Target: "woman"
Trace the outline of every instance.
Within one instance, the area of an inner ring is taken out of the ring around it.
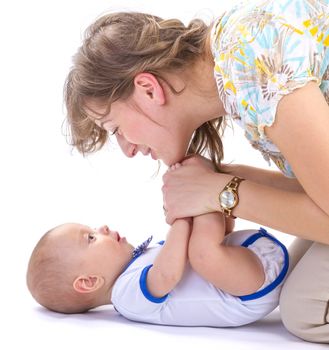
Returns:
[[[170,225],[177,218],[194,216],[214,211],[221,211],[229,218],[238,217],[300,237],[292,246],[293,260],[298,263],[286,281],[280,303],[283,322],[290,332],[308,341],[329,343],[328,306],[329,278],[329,127],[329,2],[324,0],[269,1],[250,1],[225,13],[209,27],[199,20],[193,20],[186,28],[179,20],[166,20],[150,15],[135,13],[119,13],[103,16],[89,28],[82,46],[74,58],[74,65],[67,79],[65,95],[72,142],[82,153],[92,152],[103,146],[109,134],[115,135],[122,150],[129,158],[140,152],[171,165],[181,161],[184,165],[175,171],[165,174],[163,190],[167,221]],[[225,115],[232,119],[244,129],[246,136],[254,148],[260,150],[267,161],[273,160],[282,173],[240,165],[221,165],[222,151],[220,133],[225,123]],[[198,156],[185,159],[186,155],[201,154],[209,152],[214,168]]]

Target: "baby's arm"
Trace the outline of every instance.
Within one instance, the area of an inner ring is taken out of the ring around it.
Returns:
[[[167,239],[149,271],[147,277],[147,286],[150,293],[155,297],[162,297],[172,290],[182,278],[187,262],[187,256],[188,244],[191,232],[191,219],[177,219],[171,227],[167,236]]]
[[[257,291],[262,285],[265,279],[263,267],[257,256],[252,251],[247,248],[239,246],[227,246],[222,243],[225,231],[225,219],[221,213],[210,213],[193,218],[193,226],[188,249],[188,258],[193,269],[205,279],[220,289],[230,294],[238,296],[247,295]]]

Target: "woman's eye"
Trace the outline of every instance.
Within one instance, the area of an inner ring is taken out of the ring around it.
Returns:
[[[119,128],[117,127],[115,128],[114,129],[111,134],[112,136],[116,134],[119,130]]]
[[[92,242],[92,241],[96,240],[96,237],[94,233],[89,233],[88,236],[88,242]]]

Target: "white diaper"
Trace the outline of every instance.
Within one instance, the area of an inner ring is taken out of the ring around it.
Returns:
[[[280,246],[267,238],[262,237],[248,247],[248,249],[252,250],[258,257],[262,263],[264,270],[265,276],[265,280],[263,285],[258,289],[260,290],[274,282],[279,275],[283,268],[285,260],[284,252]]]
[[[289,258],[287,249],[281,242],[267,232],[263,227],[259,231],[247,230],[234,232],[225,238],[224,244],[231,245],[240,245],[246,247],[255,253],[260,260],[263,266],[265,275],[265,280],[263,284],[259,289],[259,290],[252,294],[240,297],[241,300],[245,301],[254,300],[265,296],[271,293],[275,296],[279,290],[277,292],[273,293],[277,287],[281,286],[284,279],[287,273],[289,265]]]

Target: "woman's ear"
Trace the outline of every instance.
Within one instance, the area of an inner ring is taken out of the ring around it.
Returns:
[[[80,276],[75,279],[73,283],[73,287],[77,292],[82,293],[88,293],[96,291],[102,287],[104,285],[105,281],[103,277],[97,276]]]
[[[155,103],[159,105],[163,105],[166,101],[165,94],[163,89],[159,81],[153,74],[149,73],[144,73],[144,72],[136,75],[134,79],[135,92],[139,97],[146,98]]]

